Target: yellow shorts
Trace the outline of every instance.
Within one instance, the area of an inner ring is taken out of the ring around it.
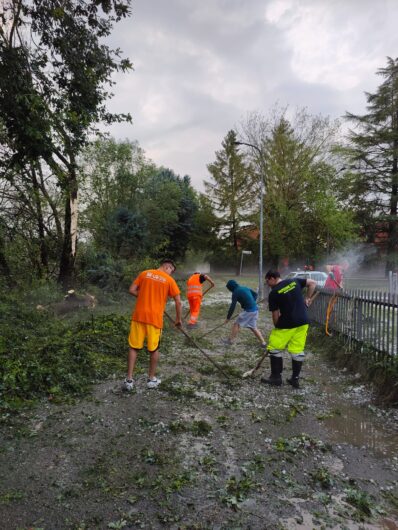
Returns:
[[[306,324],[295,328],[285,329],[274,328],[270,334],[267,349],[268,351],[279,350],[283,350],[287,348],[289,353],[294,354],[298,354],[304,352],[309,325]]]
[[[149,352],[155,352],[159,347],[162,330],[150,324],[132,321],[128,340],[130,347],[134,349],[142,349],[144,345],[145,337],[147,341],[147,348]]]

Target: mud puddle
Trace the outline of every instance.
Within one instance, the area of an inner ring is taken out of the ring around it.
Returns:
[[[369,390],[359,384],[346,387],[342,384],[341,377],[330,372],[326,378],[326,374],[321,374],[321,390],[328,403],[328,410],[319,416],[330,433],[332,441],[336,443],[347,443],[360,448],[371,449],[376,456],[383,457],[391,457],[398,462],[398,442],[396,430],[397,415],[385,416],[381,410],[372,403],[372,396]]]
[[[354,408],[342,403],[336,403],[337,414],[329,418],[324,418],[324,424],[330,431],[332,435],[332,439],[337,443],[342,442],[349,443],[355,446],[363,448],[372,449],[374,453],[384,457],[394,457],[398,458],[398,444],[397,435],[377,422],[375,422],[374,412],[366,408]]]

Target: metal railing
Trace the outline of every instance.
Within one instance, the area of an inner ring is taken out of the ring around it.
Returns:
[[[317,298],[309,309],[309,315],[312,321],[324,326],[330,332],[337,332],[346,338],[350,345],[355,343],[365,350],[374,353],[376,358],[383,357],[389,363],[398,362],[398,304],[397,296],[393,294],[374,291],[357,290],[334,293],[328,290],[320,289]],[[332,307],[328,319],[328,310]]]

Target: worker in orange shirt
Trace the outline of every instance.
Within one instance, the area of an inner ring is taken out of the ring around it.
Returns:
[[[147,385],[148,388],[156,388],[162,381],[156,377],[156,370],[159,358],[159,347],[163,324],[163,317],[167,300],[170,296],[174,299],[176,312],[175,326],[182,326],[180,291],[172,275],[177,267],[171,259],[164,259],[158,269],[145,270],[134,280],[129,289],[129,293],[137,298],[130,329],[127,377],[123,386],[125,390],[130,391],[134,389],[133,373],[136,361],[137,351],[143,348],[145,339],[150,356],[150,360]]]
[[[211,288],[215,286],[214,282],[209,275],[198,272],[196,272],[187,280],[187,296],[190,308],[190,317],[188,323],[188,328],[193,328],[197,326],[198,318],[200,313],[200,309],[203,296],[202,288],[202,284],[207,281],[211,284]]]

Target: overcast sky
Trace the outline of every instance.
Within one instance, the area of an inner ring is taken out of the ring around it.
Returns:
[[[228,130],[235,127],[250,111],[258,111],[265,116],[274,104],[307,107],[311,113],[327,115],[333,118],[342,117],[346,111],[361,113],[365,110],[365,91],[373,92],[382,79],[374,73],[386,64],[386,56],[398,57],[398,0],[133,0],[133,12],[130,18],[115,27],[111,44],[120,47],[134,64],[134,72],[116,77],[115,95],[109,106],[112,111],[132,113],[133,125],[113,125],[109,132],[117,139],[137,140],[146,153],[156,164],[168,167],[181,176],[188,174],[195,188],[203,190],[203,180],[209,178],[206,166],[212,162]]]

